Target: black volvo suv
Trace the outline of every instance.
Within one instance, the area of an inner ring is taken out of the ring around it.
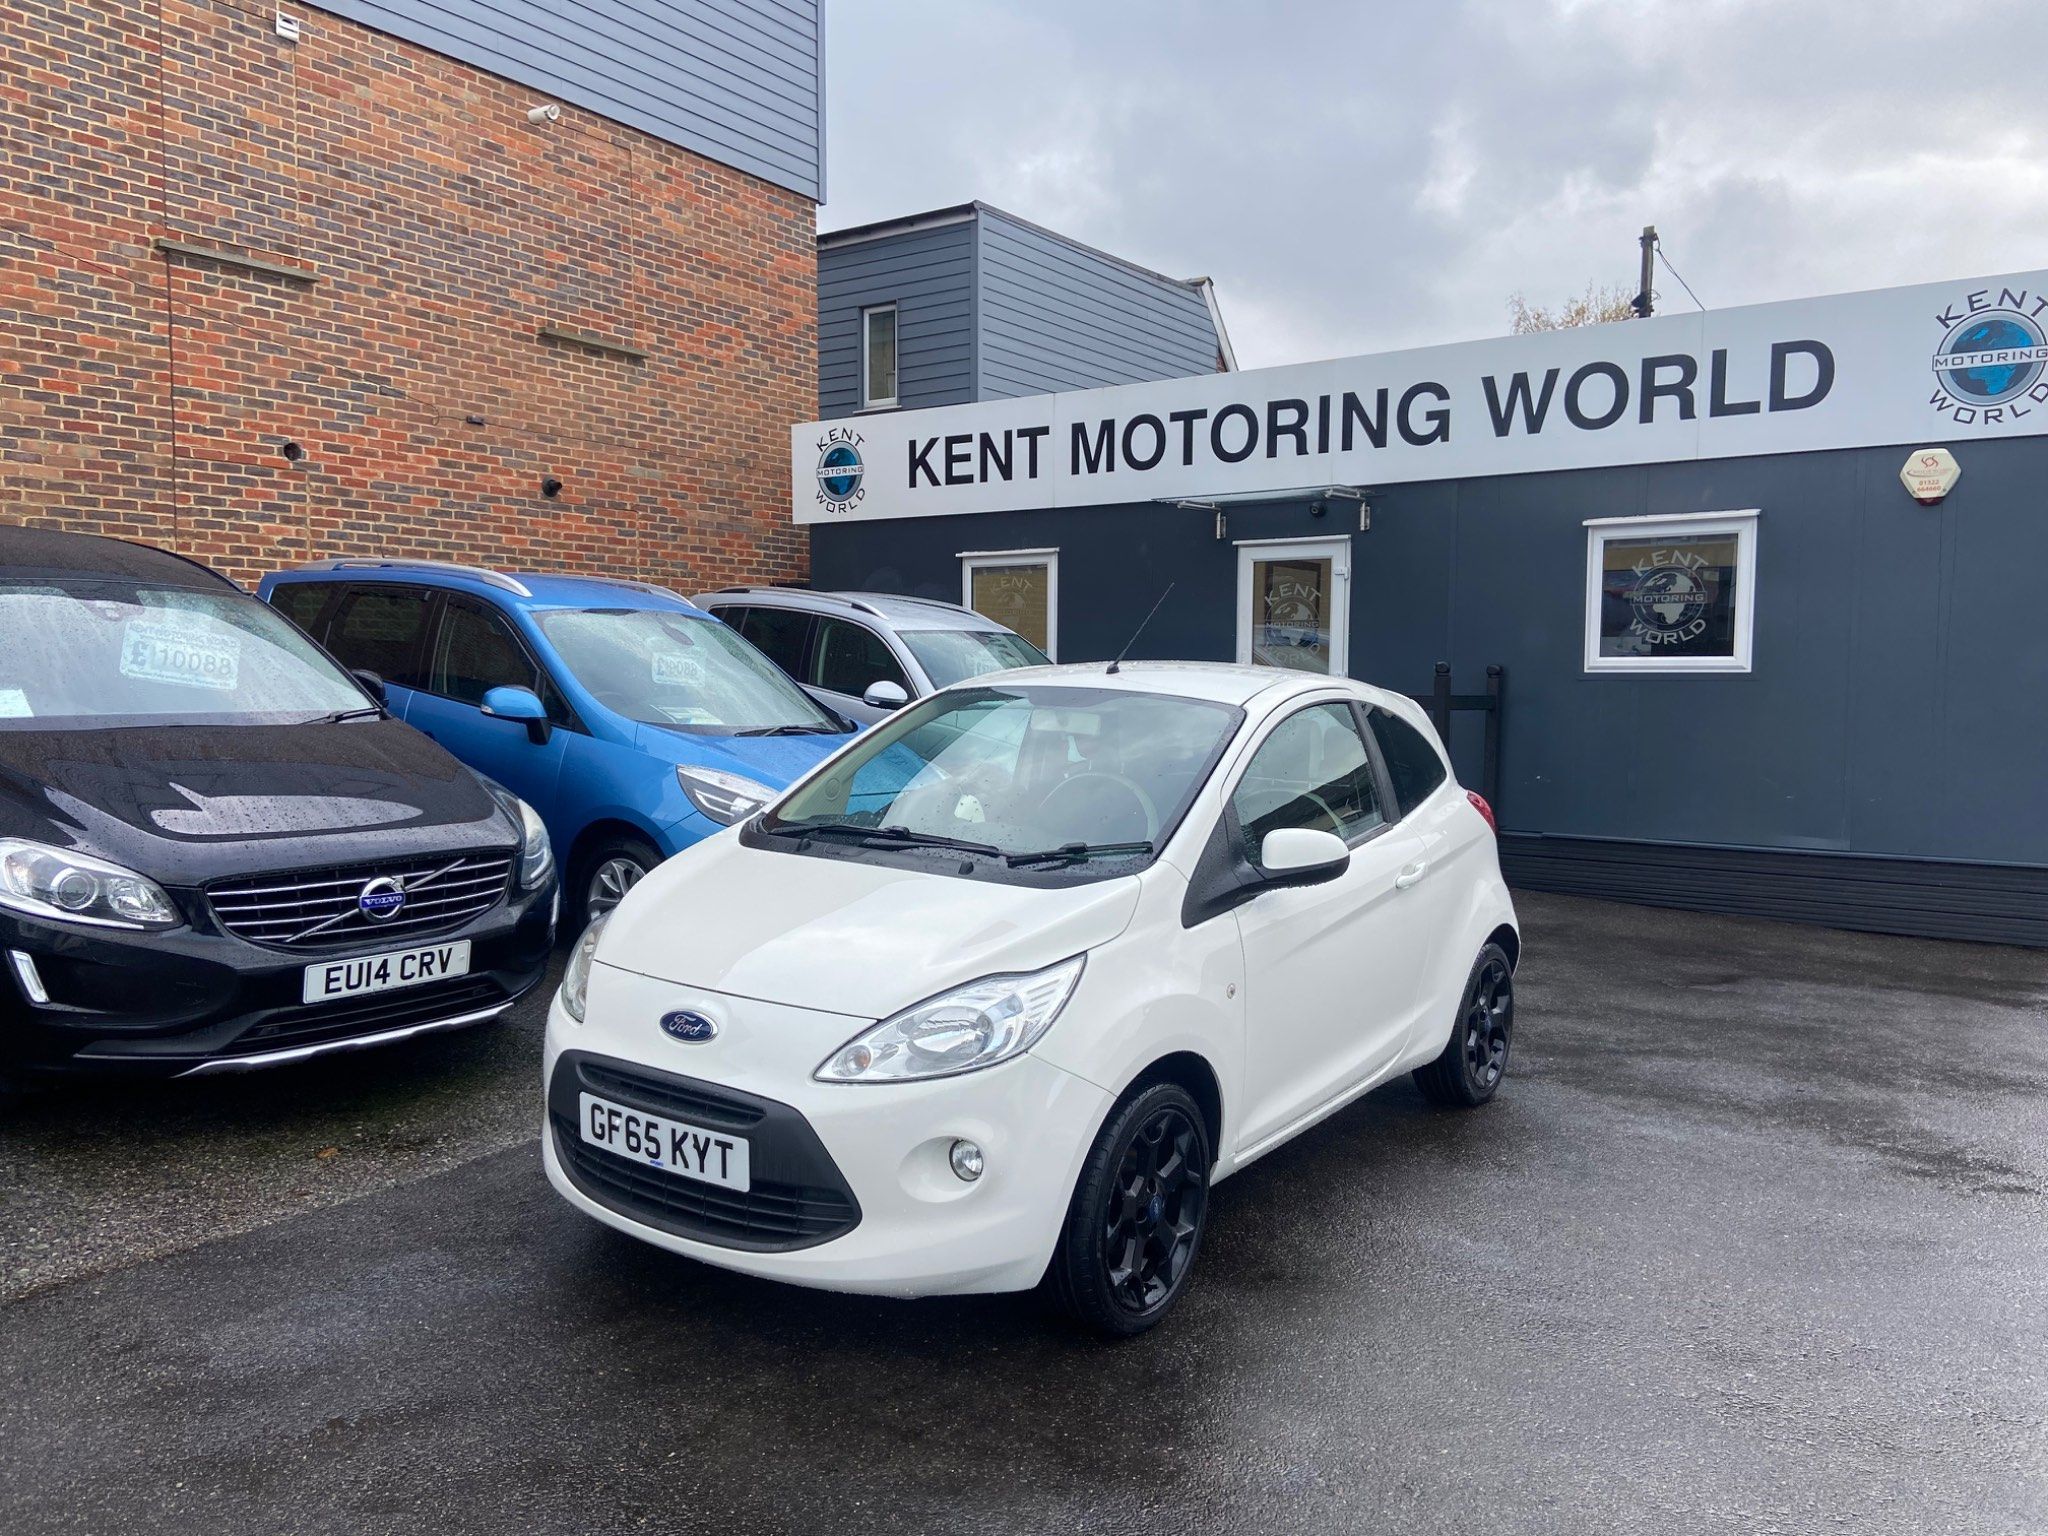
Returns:
[[[0,526],[0,1076],[90,1070],[189,1074],[259,1067],[478,1022],[501,1013],[542,978],[553,942],[557,896],[552,854],[538,815],[380,707],[378,679],[346,672],[280,615],[193,560],[114,539]]]

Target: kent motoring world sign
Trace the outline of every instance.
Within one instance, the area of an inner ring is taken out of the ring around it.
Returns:
[[[1510,337],[1381,355],[807,424],[792,429],[793,510],[798,524],[1256,494],[1552,470],[2048,432],[2048,270]]]

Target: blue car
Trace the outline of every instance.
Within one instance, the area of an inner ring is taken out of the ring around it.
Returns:
[[[379,692],[391,713],[429,735],[466,764],[507,787],[541,813],[565,873],[564,895],[572,928],[608,910],[658,861],[745,817],[846,742],[858,727],[815,702],[736,631],[667,590],[641,583],[593,577],[513,574],[429,561],[333,560],[267,576],[258,593]]]

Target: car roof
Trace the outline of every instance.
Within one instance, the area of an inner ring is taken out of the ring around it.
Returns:
[[[657,610],[711,618],[672,589],[631,579],[544,572],[508,572],[441,561],[365,558],[325,560],[275,574],[268,580],[279,585],[304,581],[375,580],[430,586],[490,596],[528,610],[612,608]]]
[[[1095,687],[1180,696],[1243,706],[1257,696],[1271,694],[1276,700],[1333,686],[1363,694],[1370,703],[1394,696],[1350,678],[1241,664],[1191,661],[1126,660],[1111,674],[1105,662],[1071,663],[1009,670],[977,677],[955,686],[962,687],[1023,683]]]
[[[698,595],[696,602],[701,606],[775,606],[803,611],[854,614],[880,619],[897,629],[914,631],[935,629],[980,632],[1009,632],[1005,626],[961,605],[936,599],[867,591],[822,591],[786,587],[736,586]]]
[[[142,581],[169,587],[242,590],[230,580],[194,559],[160,548],[103,536],[13,525],[0,525],[0,580],[19,582],[56,579],[108,579]]]

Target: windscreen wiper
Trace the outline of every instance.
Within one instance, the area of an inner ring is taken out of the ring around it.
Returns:
[[[783,823],[776,831],[793,830],[802,838],[819,836],[859,842],[871,846],[927,846],[1000,857],[1001,850],[991,845],[915,831],[901,826],[869,827],[847,822],[821,822],[817,823]]]
[[[1082,842],[1072,842],[1055,848],[1004,855],[1006,861],[1012,868],[1041,864],[1073,862],[1095,857],[1151,854],[1156,850],[1150,841],[1129,841],[1093,844]]]
[[[379,705],[337,711],[316,719],[313,723],[332,724],[355,719],[381,716],[386,712]]]
[[[737,737],[768,737],[810,734],[840,734],[831,725],[821,724],[787,724],[774,726],[743,729],[732,733]]]

